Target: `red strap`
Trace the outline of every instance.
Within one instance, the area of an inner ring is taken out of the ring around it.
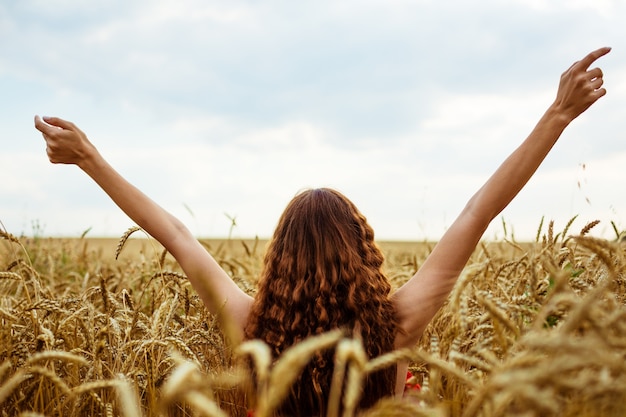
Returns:
[[[404,391],[405,393],[408,391],[419,391],[421,390],[421,386],[417,382],[417,378],[409,371],[407,371],[406,380]]]

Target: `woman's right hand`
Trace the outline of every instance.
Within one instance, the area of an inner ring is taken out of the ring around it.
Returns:
[[[34,116],[35,128],[41,132],[47,144],[46,151],[50,162],[57,164],[75,164],[79,166],[97,152],[95,148],[89,141],[84,133],[72,123],[56,117],[46,117]]]

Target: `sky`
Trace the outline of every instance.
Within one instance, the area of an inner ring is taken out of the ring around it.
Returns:
[[[347,195],[366,216],[380,240],[435,240],[441,237],[470,198],[514,148],[522,142],[554,98],[561,73],[591,50],[608,45],[614,49],[595,64],[603,69],[607,95],[571,124],[532,179],[485,233],[485,239],[535,240],[542,218],[558,232],[576,215],[570,231],[576,233],[592,220],[601,220],[591,234],[614,239],[613,223],[619,230],[626,229],[626,24],[626,3],[621,0],[438,0],[332,0],[300,1],[114,0],[89,2],[76,0],[2,0],[0,12],[0,226],[15,235],[119,237],[133,224],[77,166],[52,165],[45,154],[45,142],[33,126],[33,115],[58,116],[78,124],[109,162],[125,177],[187,225],[198,237],[269,238],[284,207],[300,189],[331,186]]]

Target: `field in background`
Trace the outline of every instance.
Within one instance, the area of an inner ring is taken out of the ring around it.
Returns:
[[[235,239],[231,240],[225,239],[200,239],[210,247],[217,248],[223,246],[231,250],[234,256],[245,254],[245,245],[252,250],[257,246],[257,251],[262,252],[268,240],[262,239]],[[160,252],[162,248],[158,242],[133,235],[126,242],[121,256],[129,258],[149,254],[156,249]],[[432,242],[387,241],[386,241],[377,242],[381,248],[386,254],[393,253],[419,253],[427,250],[428,246],[433,246]],[[90,249],[101,252],[103,256],[110,256],[114,257],[120,238],[86,238],[82,240],[86,242]],[[70,238],[68,239],[54,239],[57,241],[65,240],[77,242],[81,240],[76,238]]]
[[[617,242],[588,237],[592,224],[579,231],[553,231],[551,224],[536,243],[489,242],[479,245],[444,308],[432,322],[417,348],[370,360],[361,358],[359,344],[333,333],[301,343],[270,367],[261,345],[249,342],[232,351],[227,348],[228,322],[208,315],[173,259],[151,240],[140,238],[140,231],[127,240],[19,238],[0,230],[0,411],[2,415],[45,416],[200,416],[246,415],[247,408],[255,407],[258,417],[269,416],[300,368],[317,349],[341,345],[345,415],[350,417],[363,375],[403,358],[409,360],[420,390],[412,390],[404,400],[386,399],[364,416],[619,416],[626,414],[626,292],[624,247]],[[242,289],[253,294],[266,241],[201,240]],[[387,258],[386,271],[394,287],[402,284],[420,267],[434,244],[425,242],[379,242]],[[240,364],[244,357],[252,357],[260,384],[252,390],[250,373]]]

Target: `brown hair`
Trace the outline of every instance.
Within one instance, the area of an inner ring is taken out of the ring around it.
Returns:
[[[245,331],[246,339],[263,339],[271,348],[275,359],[287,348],[311,335],[319,334],[337,328],[345,329],[350,335],[358,331],[363,341],[366,353],[372,358],[392,350],[397,327],[395,311],[389,297],[391,286],[382,271],[383,255],[375,243],[373,230],[353,203],[338,191],[322,188],[302,191],[289,203],[281,217],[264,259],[264,269],[260,278],[258,290]],[[305,369],[278,414],[298,416],[325,416],[333,368],[333,351],[320,352]],[[360,408],[366,408],[374,404],[377,400],[394,392],[396,369],[392,367],[370,375],[365,383]]]

